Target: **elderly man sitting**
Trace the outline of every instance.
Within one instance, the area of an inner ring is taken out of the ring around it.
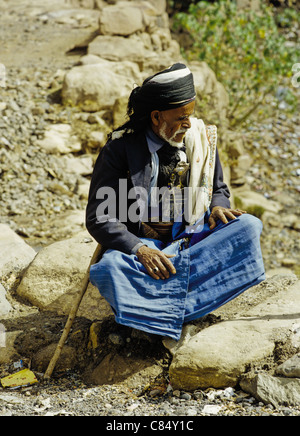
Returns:
[[[228,186],[224,183],[222,169],[217,148],[217,132],[215,126],[205,126],[204,122],[193,117],[196,96],[192,72],[183,64],[179,63],[146,79],[143,84],[132,91],[128,104],[129,121],[111,133],[96,162],[91,183],[86,219],[87,230],[106,249],[100,261],[91,268],[90,276],[91,281],[110,304],[118,323],[148,332],[176,339],[180,338],[183,323],[200,318],[236,297],[248,288],[264,280],[264,269],[260,246],[261,221],[241,210],[231,209]]]

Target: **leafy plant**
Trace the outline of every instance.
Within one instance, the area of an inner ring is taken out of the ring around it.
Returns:
[[[286,8],[281,11],[280,12],[275,14],[275,21],[277,25],[283,28],[286,27],[291,27],[292,25],[296,25],[299,21],[299,13],[296,9]]]
[[[205,61],[214,71],[219,81],[223,83],[230,96],[230,109],[229,118],[232,126],[244,121],[258,108],[268,94],[278,87],[280,80],[292,76],[292,65],[298,61],[296,49],[288,45],[284,36],[280,34],[274,17],[272,8],[262,3],[260,13],[249,10],[239,10],[234,2],[227,0],[222,0],[212,3],[203,1],[190,5],[187,13],[179,12],[174,17],[174,30],[188,33],[191,44],[184,53],[188,60],[196,60]],[[294,13],[286,16],[294,18]]]

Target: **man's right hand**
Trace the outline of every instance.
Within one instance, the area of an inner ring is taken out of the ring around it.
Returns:
[[[157,280],[162,279],[166,279],[170,277],[170,273],[175,274],[176,270],[169,258],[175,257],[175,255],[167,255],[157,249],[153,249],[145,245],[140,247],[136,254],[139,260],[143,265],[146,269],[150,276]]]

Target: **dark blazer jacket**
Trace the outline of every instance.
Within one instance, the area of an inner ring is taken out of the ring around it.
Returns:
[[[125,179],[127,183],[127,193],[133,187],[142,187],[149,191],[151,176],[151,155],[148,149],[146,137],[144,133],[136,133],[138,134],[125,135],[121,139],[109,140],[102,149],[95,164],[91,182],[88,202],[86,210],[86,226],[89,232],[96,241],[106,248],[112,248],[130,254],[133,248],[140,242],[140,237],[143,237],[141,222],[122,222],[118,219],[120,211],[118,207],[120,196],[125,194],[119,190],[119,179]],[[223,182],[223,173],[217,150],[216,157],[213,192],[210,208],[217,206],[230,207],[229,199],[230,195],[227,185]],[[102,187],[112,187],[116,195],[116,207],[115,216],[111,216],[111,220],[107,220],[103,222],[98,222],[97,217],[97,207],[106,199],[97,199],[97,190]],[[135,198],[128,201],[128,207],[137,200]]]

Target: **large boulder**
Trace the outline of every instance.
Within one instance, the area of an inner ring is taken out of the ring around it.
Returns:
[[[14,287],[26,269],[36,256],[36,251],[32,248],[6,224],[0,224],[0,272],[1,282],[7,291]]]
[[[100,26],[100,33],[108,35],[117,35],[128,36],[136,32],[145,30],[145,25],[146,25],[142,9],[132,2],[121,2],[120,4],[107,6],[102,11],[99,22]]]
[[[266,373],[260,373],[256,374],[250,374],[242,378],[240,384],[243,390],[249,393],[259,401],[261,401],[267,404],[272,404],[276,409],[280,406],[298,406],[300,402],[300,379],[298,378],[275,377]]]
[[[89,265],[92,256],[96,247],[96,242],[92,240],[85,231],[65,240],[56,242],[42,249],[38,254],[26,272],[17,290],[17,294],[42,310],[51,310],[61,315],[68,314],[73,304]],[[80,309],[79,315],[94,319],[101,316],[106,310],[109,310],[108,306],[101,297],[98,290],[90,285]]]
[[[299,326],[300,320],[300,281],[292,275],[280,280],[280,276],[276,276],[262,283],[255,288],[249,290],[232,302],[235,315],[228,319],[215,324],[190,336],[180,344],[175,344],[170,341],[164,342],[174,355],[170,370],[170,378],[173,388],[188,390],[211,388],[224,388],[237,385],[241,376],[247,372],[247,368],[254,368],[271,359],[273,355],[276,343],[284,343],[293,354],[299,349],[300,343],[295,326]],[[245,303],[244,308],[239,313],[240,302],[243,298]],[[261,300],[261,294],[266,298]],[[226,312],[226,308],[221,309]]]
[[[143,62],[145,58],[153,57],[154,55],[150,48],[146,46],[145,41],[136,35],[126,38],[122,36],[99,35],[88,45],[88,55],[95,55],[101,58],[111,61],[120,62],[129,61],[138,63]]]
[[[151,0],[149,1],[120,1],[112,5],[107,5],[102,8],[99,20],[99,33],[105,35],[114,35],[129,36],[138,32],[151,31],[158,27],[169,27],[169,20],[166,11],[166,0]]]
[[[62,98],[65,105],[79,106],[83,111],[97,111],[112,107],[118,97],[129,94],[133,88],[134,84],[137,79],[138,69],[137,65],[131,63],[127,63],[122,65],[99,59],[99,63],[77,66],[71,69],[65,76],[62,91]]]

